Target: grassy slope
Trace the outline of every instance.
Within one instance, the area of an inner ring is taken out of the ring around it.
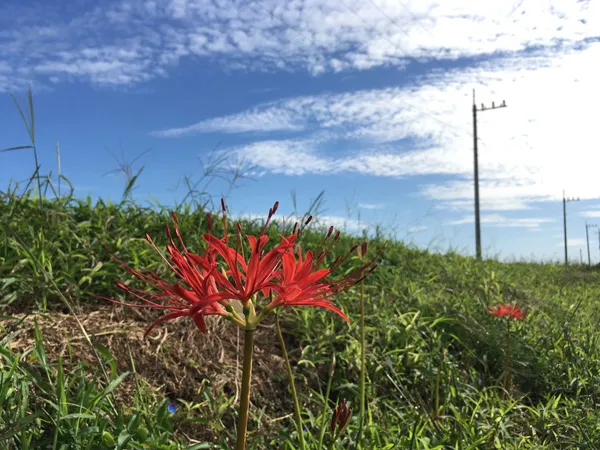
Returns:
[[[455,254],[433,255],[392,242],[382,254],[383,265],[366,281],[369,407],[366,434],[372,448],[593,448],[600,439],[597,411],[599,345],[597,339],[599,276],[594,270],[522,263],[504,264],[491,261],[482,264]],[[229,448],[234,435],[235,395],[220,386],[195,395],[193,387],[186,394],[187,406],[179,402],[177,414],[170,416],[163,395],[152,380],[138,375],[125,396],[114,381],[131,365],[143,366],[143,354],[127,343],[118,354],[108,345],[77,347],[88,356],[44,349],[44,331],[30,320],[17,321],[9,317],[2,321],[0,354],[0,442],[12,448],[101,448],[102,434],[133,448],[184,448],[192,442],[210,441],[217,448]],[[46,310],[49,316],[76,312],[81,316],[107,308],[93,296],[121,297],[113,283],[131,279],[101,247],[134,266],[166,274],[165,266],[143,238],[147,232],[164,249],[164,225],[173,223],[165,211],[158,212],[129,204],[99,205],[73,201],[63,204],[11,197],[0,204],[0,306],[5,316],[23,317],[23,313]],[[349,448],[357,429],[357,387],[359,375],[358,296],[358,289],[340,297],[337,302],[353,321],[349,327],[332,313],[308,308],[285,311],[285,331],[303,402],[307,429],[317,438],[328,371],[334,351],[337,361],[326,420],[337,399],[346,398],[355,410],[343,448]],[[255,357],[275,363],[265,368],[281,391],[269,396],[270,384],[259,384],[251,425],[252,448],[295,448],[297,440],[291,418],[280,418],[291,411],[277,346],[270,345],[267,327],[264,340],[265,351]],[[505,302],[518,304],[530,311],[526,322],[513,324],[511,346],[511,393],[506,399],[501,398],[507,323],[486,313],[488,306]],[[206,222],[202,213],[180,210],[180,228],[189,249],[198,248]],[[235,328],[215,327],[214,336],[200,336],[208,342],[234,342]],[[302,238],[303,247],[316,248],[323,234],[309,231]],[[167,338],[166,358],[186,341]],[[335,250],[337,254],[347,252],[353,241],[344,236]],[[30,348],[10,344],[28,332]],[[67,340],[81,339],[82,331],[75,325]],[[210,380],[219,377],[218,366],[205,374]],[[145,320],[129,311],[119,316]],[[107,374],[99,373],[96,354]],[[177,367],[164,376],[177,378]],[[256,230],[257,224],[245,224],[245,230]],[[178,323],[166,326],[177,334]],[[342,271],[359,263],[351,260]],[[314,439],[307,437],[311,448],[316,448]],[[132,404],[141,412],[134,416]],[[79,358],[93,362],[78,364]]]

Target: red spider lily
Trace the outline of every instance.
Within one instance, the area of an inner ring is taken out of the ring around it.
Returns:
[[[302,250],[298,245],[298,260],[292,247],[283,255],[283,272],[278,276],[279,282],[269,283],[268,288],[278,295],[268,306],[268,310],[281,306],[314,306],[326,308],[336,313],[349,323],[348,317],[331,302],[330,298],[349,289],[361,281],[377,267],[374,263],[375,259],[384,247],[380,249],[374,259],[340,279],[332,281],[323,281],[331,272],[345,261],[360,246],[354,246],[344,258],[337,257],[331,269],[319,269],[319,267],[331,249],[334,243],[339,237],[339,231],[334,236],[327,249],[315,258],[312,252],[308,251],[303,259]],[[331,227],[320,248],[326,244],[333,231],[333,227]],[[366,251],[366,244],[359,248],[361,259]]]
[[[156,273],[144,274],[137,271],[113,256],[121,265],[137,278],[146,282],[151,286],[159,290],[157,294],[129,287],[121,283],[117,283],[118,287],[147,304],[138,304],[126,303],[103,297],[99,297],[117,304],[133,307],[161,309],[170,311],[148,327],[144,334],[144,338],[156,326],[166,321],[180,317],[191,317],[201,332],[206,332],[206,327],[203,315],[230,315],[218,302],[225,300],[230,296],[226,293],[219,291],[213,275],[216,271],[213,256],[208,250],[203,257],[188,252],[180,234],[176,215],[172,213],[175,224],[175,232],[184,250],[184,254],[175,246],[169,228],[165,227],[170,244],[166,246],[170,261],[156,248],[150,236],[146,235],[146,238],[180,280],[188,285],[190,289],[183,287],[179,281],[175,283],[168,283],[162,280]],[[197,264],[200,260],[204,261],[201,265]]]
[[[231,248],[228,243],[225,214],[226,208],[222,201],[225,237],[220,239],[208,232],[203,236],[211,251],[221,256],[225,262],[227,269],[224,274],[215,270],[213,275],[220,289],[226,292],[229,299],[235,299],[245,303],[258,292],[265,289],[279,272],[279,267],[283,256],[288,249],[294,245],[297,234],[292,234],[287,237],[281,235],[281,242],[268,252],[264,253],[265,246],[270,238],[264,234],[269,223],[278,208],[278,202],[269,210],[269,214],[259,236],[247,236],[251,251],[248,262],[246,262],[240,237],[242,232],[239,224],[236,244],[236,248]],[[208,270],[210,262],[190,254],[190,257]]]
[[[522,311],[520,307],[515,305],[503,304],[493,308],[489,311],[493,316],[500,317],[511,317],[518,320],[524,320],[525,316]]]

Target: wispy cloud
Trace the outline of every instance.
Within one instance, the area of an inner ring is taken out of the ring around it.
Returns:
[[[385,206],[385,204],[381,203],[359,203],[358,206],[359,208],[373,210],[379,209],[383,209]]]
[[[270,172],[293,175],[351,172],[373,176],[402,177],[420,175],[445,175],[444,181],[419,186],[421,195],[440,202],[440,207],[458,211],[469,210],[473,195],[471,116],[470,86],[478,85],[478,97],[487,101],[507,98],[508,108],[496,112],[479,114],[480,153],[479,160],[482,209],[492,211],[529,210],[535,202],[559,201],[564,187],[584,199],[597,198],[595,164],[581,164],[582,160],[593,160],[595,136],[593,117],[585,107],[581,107],[580,99],[600,94],[600,66],[590,63],[600,59],[600,41],[586,44],[577,49],[568,47],[495,60],[441,74],[424,76],[417,82],[400,87],[294,98],[257,106],[247,111],[200,122],[203,127],[215,126],[212,121],[228,123],[227,129],[238,132],[246,130],[259,131],[270,128],[282,131],[303,129],[301,136],[256,141],[226,150]],[[570,90],[556,91],[551,88],[569,81]],[[279,116],[286,118],[267,125],[261,119]],[[246,125],[253,122],[254,118],[261,124],[253,128]],[[333,153],[330,149],[337,146],[347,150]],[[564,109],[572,112],[565,116]]]
[[[546,223],[554,222],[554,219],[548,218],[508,218],[504,216],[495,214],[485,215],[481,216],[481,223],[496,227],[537,228]],[[461,219],[449,222],[450,225],[455,225],[470,224],[474,223],[474,216],[466,216]]]
[[[568,238],[567,242],[567,246],[570,247],[578,247],[585,246],[586,242],[584,238]],[[559,247],[564,247],[564,241],[559,241],[561,242],[557,242],[556,246]]]
[[[583,217],[592,218],[596,218],[600,217],[600,210],[588,210],[590,211],[585,211],[580,213],[581,216]]]
[[[407,231],[408,233],[413,234],[419,233],[427,230],[430,227],[421,225],[419,226],[413,226],[408,228]]]
[[[485,198],[480,200],[480,209],[483,211],[504,211],[527,210],[534,209],[527,202],[520,198]],[[474,201],[471,197],[470,199],[460,200],[448,200],[436,206],[437,208],[452,211],[470,211],[474,210]],[[433,187],[429,186],[424,192],[428,193],[431,197]]]
[[[185,57],[211,59],[232,70],[302,70],[314,74],[388,66],[404,67],[411,58],[432,59],[441,57],[450,58],[521,51],[530,47],[554,46],[559,41],[564,47],[595,36],[600,26],[600,7],[597,2],[563,2],[550,8],[543,2],[498,3],[458,1],[447,3],[431,0],[406,5],[389,0],[366,2],[360,0],[308,2],[269,0],[254,2],[191,0],[169,0],[162,2],[143,0],[117,0],[95,8],[87,2],[74,3],[67,9],[58,4],[39,3],[35,5],[0,6],[0,60],[8,61],[11,75],[21,82],[45,81],[54,76],[64,81],[88,81],[100,85],[131,84],[166,75]]]
[[[332,226],[336,229],[340,230],[355,231],[363,230],[370,228],[370,223],[342,216],[330,215],[320,215],[313,217],[310,226],[319,226],[328,227]],[[272,219],[272,223],[283,223],[292,224],[302,221],[303,217],[290,215],[289,216],[281,215],[282,216],[277,216]],[[244,213],[236,216],[238,219],[257,220],[264,221],[267,217],[266,215],[253,213]]]
[[[236,133],[249,132],[290,131],[300,130],[304,128],[304,121],[291,111],[277,106],[272,108],[268,108],[256,109],[226,117],[219,117],[203,121],[187,126],[157,131],[151,134],[157,137],[173,137],[195,133],[205,132],[213,132]]]

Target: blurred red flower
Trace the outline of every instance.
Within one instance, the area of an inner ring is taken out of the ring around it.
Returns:
[[[511,317],[518,320],[524,320],[525,316],[520,307],[515,305],[503,304],[493,308],[489,311],[493,316],[502,317]]]

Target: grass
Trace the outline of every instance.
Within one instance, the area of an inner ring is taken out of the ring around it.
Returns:
[[[454,253],[436,254],[391,241],[381,255],[381,266],[364,281],[365,346],[361,346],[359,286],[336,300],[352,321],[350,327],[334,315],[310,308],[285,309],[280,320],[299,399],[300,421],[295,417],[286,368],[273,319],[257,329],[248,449],[293,449],[299,446],[297,423],[302,423],[306,449],[330,448],[329,424],[334,407],[345,398],[353,412],[345,432],[333,448],[394,449],[593,449],[599,447],[600,347],[598,339],[600,275],[596,268],[547,264],[482,262]],[[186,321],[164,325],[143,341],[140,334],[155,314],[107,304],[96,297],[124,298],[114,282],[137,283],[109,255],[167,277],[167,268],[143,238],[147,232],[160,248],[165,246],[164,224],[172,224],[167,208],[157,204],[143,207],[130,198],[132,183],[129,179],[123,201],[116,203],[54,195],[51,177],[40,177],[36,154],[36,172],[24,190],[4,192],[0,210],[0,449],[174,449],[231,449],[235,441],[241,367],[239,330],[229,324],[209,319],[209,333],[203,336]],[[176,206],[181,231],[190,249],[201,248],[207,204],[189,202]],[[527,321],[512,324],[508,392],[503,389],[507,324],[487,313],[488,306],[514,302],[528,311]],[[362,444],[358,444],[362,347],[365,351],[366,398]],[[323,230],[308,228],[301,237],[303,248],[317,248]],[[356,240],[343,234],[334,253],[344,254]],[[357,257],[342,267],[339,274],[360,264]],[[260,223],[246,221],[243,228],[258,231]],[[382,238],[374,237],[369,247],[378,248]]]

